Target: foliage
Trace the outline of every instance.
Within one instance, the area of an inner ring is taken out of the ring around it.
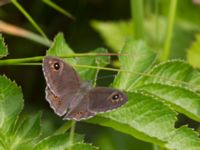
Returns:
[[[39,111],[33,113],[22,111],[30,108],[24,104],[24,96],[26,103],[28,99],[25,92],[28,88],[35,92],[35,88],[24,79],[25,85],[21,84],[24,92],[15,82],[8,79],[16,79],[9,75],[0,75],[0,149],[10,150],[36,150],[59,149],[80,150],[78,149],[91,150],[99,149],[89,143],[91,138],[95,138],[95,134],[90,127],[96,125],[107,127],[100,137],[100,144],[106,144],[103,146],[97,145],[106,149],[128,149],[126,143],[124,147],[120,145],[124,139],[123,136],[130,136],[135,149],[158,149],[183,150],[200,150],[200,136],[198,131],[200,119],[200,72],[194,68],[199,68],[199,34],[195,34],[199,31],[199,7],[198,2],[189,0],[181,1],[169,1],[165,0],[161,1],[156,0],[148,1],[132,0],[128,2],[131,6],[132,18],[124,20],[106,21],[97,20],[93,18],[88,21],[102,38],[107,46],[113,51],[121,54],[118,59],[108,56],[100,56],[99,53],[108,53],[108,50],[104,48],[92,48],[99,44],[94,37],[81,23],[82,17],[78,18],[71,28],[62,21],[57,24],[56,20],[58,17],[49,19],[50,11],[46,10],[48,17],[48,25],[40,27],[37,23],[20,3],[16,0],[0,2],[0,5],[4,5],[10,2],[17,8],[38,32],[41,36],[16,26],[9,26],[5,23],[3,28],[1,20],[0,25],[0,31],[6,32],[30,39],[46,46],[50,46],[45,55],[62,56],[64,60],[72,65],[83,79],[87,82],[93,80],[93,86],[98,86],[97,78],[106,71],[117,71],[116,76],[110,86],[114,88],[123,90],[128,95],[128,102],[115,110],[99,114],[92,118],[84,121],[89,129],[91,135],[84,140],[84,136],[74,133],[75,123],[71,121],[62,122],[56,121],[52,116],[48,118],[48,121],[40,117],[48,115]],[[11,59],[5,58],[0,61],[0,65],[4,69],[4,65],[42,65],[36,61],[41,61],[44,56],[36,56],[36,57],[17,59]],[[52,42],[45,34],[48,31],[54,32],[55,24],[62,28],[63,23],[65,28],[70,30],[68,31],[70,47],[66,41],[63,33],[58,33]],[[76,18],[58,4],[50,0],[42,0],[39,4],[42,2],[73,20]],[[8,56],[8,50],[1,33],[0,35],[0,58]],[[22,40],[24,50],[16,54],[34,54],[38,55],[45,54],[39,52],[29,53],[24,49],[36,49]],[[92,56],[74,52],[81,47],[86,49],[94,49],[89,53],[96,53]],[[100,8],[102,4],[96,1],[92,2],[88,2],[81,3],[81,9],[86,8],[93,3]],[[119,137],[107,132],[110,128],[120,132]],[[23,48],[20,44],[15,48],[16,45],[8,43],[9,48],[17,50]],[[36,15],[43,16],[40,10],[44,6],[36,7]],[[165,56],[167,60],[160,63],[164,51],[170,54]],[[63,126],[50,129],[48,125],[52,123]],[[120,68],[107,68],[116,63],[120,64]],[[0,10],[0,17],[7,13]],[[137,145],[135,142],[136,139],[143,144]],[[51,131],[46,135],[44,128]],[[153,146],[143,145],[150,142]],[[41,98],[35,93],[41,104]],[[117,141],[119,146],[112,146]],[[119,6],[122,2],[115,2]],[[62,2],[62,4],[71,4],[66,2]],[[182,59],[187,58],[188,63]],[[37,110],[33,104],[32,109]],[[78,36],[73,36],[75,32]],[[45,22],[45,19],[39,23]],[[91,39],[87,39],[91,35]],[[59,116],[55,116],[60,120]],[[42,29],[45,28],[45,32]]]
[[[23,95],[20,87],[18,87],[16,83],[12,81],[5,76],[0,76],[0,117],[0,149],[4,149],[6,150],[10,149],[15,150],[27,150],[34,149],[32,150],[58,149],[63,150],[71,147],[72,149],[77,150],[81,149],[90,150],[95,150],[96,148],[91,145],[84,143],[82,139],[79,135],[75,135],[75,139],[74,137],[72,142],[68,134],[63,134],[51,135],[47,137],[40,139],[41,131],[40,118],[41,120],[41,114],[40,112],[33,115],[28,116],[24,117],[20,116],[19,115],[23,108],[24,103],[23,99]],[[56,40],[55,38],[55,42],[59,42],[56,46],[62,46],[64,39],[61,33]],[[3,38],[1,44],[0,42],[0,47],[4,47]],[[8,49],[4,49],[4,54]]]
[[[197,146],[200,147],[200,140],[195,132],[187,127],[174,128],[177,118],[177,112],[183,113],[190,118],[200,122],[200,116],[199,112],[200,106],[200,98],[197,92],[199,89],[199,72],[183,61],[175,60],[153,66],[155,55],[147,46],[144,42],[128,39],[120,54],[129,54],[120,56],[121,67],[122,71],[118,73],[112,85],[113,87],[127,91],[129,100],[125,105],[111,112],[101,114],[87,121],[87,122],[110,127],[145,141],[154,143],[166,148],[175,149],[191,149],[191,142],[195,141],[194,150]],[[1,76],[1,104],[1,146],[5,148],[22,149],[20,148],[29,149],[35,145],[34,149],[47,149],[57,147],[55,148],[63,149],[71,146],[75,149],[79,149],[83,146],[87,149],[93,149],[90,145],[84,144],[76,135],[73,145],[70,145],[70,140],[68,134],[51,135],[43,139],[37,140],[41,133],[40,121],[41,113],[38,113],[30,117],[19,119],[19,114],[23,107],[23,102],[22,93],[19,87],[4,76]],[[47,52],[48,55],[66,55],[73,52],[66,43],[62,34],[57,34],[51,48]],[[109,59],[105,59],[105,57],[81,57],[77,59],[69,58],[66,60],[73,65],[80,63],[80,64],[104,66],[109,63]],[[81,69],[77,70],[84,79],[94,79],[97,72],[89,68],[85,70]],[[185,139],[184,147],[180,147],[180,142]],[[94,52],[107,52],[103,49],[98,49]],[[181,138],[181,141],[171,139]]]

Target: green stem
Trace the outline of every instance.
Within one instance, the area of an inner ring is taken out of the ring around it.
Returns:
[[[56,130],[54,134],[63,134],[70,129],[73,125],[73,121],[68,121],[62,125],[58,130]]]
[[[87,68],[93,69],[97,69],[111,71],[121,72],[125,72],[127,73],[139,75],[144,76],[150,77],[157,78],[164,80],[169,80],[169,79],[164,77],[162,77],[148,73],[134,72],[127,70],[117,69],[113,68],[101,67],[93,66],[83,65],[79,65],[77,64],[72,66],[76,67]],[[175,83],[184,84],[182,85],[192,86],[196,88],[198,88],[197,86],[180,80],[174,80],[170,79],[170,82],[171,81]]]
[[[50,42],[48,41],[50,41],[43,31],[42,30],[37,24],[34,20],[26,11],[17,1],[18,0],[11,0],[11,1],[19,10],[29,21],[41,35],[46,39],[49,44]]]
[[[155,0],[155,27],[156,41],[156,46],[159,47],[159,8],[158,10],[159,7],[158,6],[159,0]]]
[[[144,25],[143,10],[143,0],[131,0],[131,8],[132,20],[135,20],[133,21],[134,23],[134,31],[135,37],[136,39],[140,39],[144,38]]]
[[[71,150],[71,148],[73,144],[73,142],[75,130],[76,121],[72,121],[72,126],[70,132],[69,138],[70,144],[68,145],[70,145],[68,150]]]
[[[170,5],[168,20],[167,34],[166,37],[163,49],[163,52],[161,56],[161,61],[165,61],[169,59],[170,55],[170,50],[172,38],[173,33],[174,23],[176,12],[177,4],[177,0],[171,0]]]
[[[20,63],[34,62],[32,61],[36,62],[34,61],[41,61],[43,58],[43,56],[36,56],[36,57],[22,58],[12,59],[0,60],[0,66],[3,65],[15,65],[16,63],[16,65]]]
[[[56,10],[68,17],[74,20],[76,20],[74,16],[59,6],[51,1],[52,0],[43,0],[44,4],[45,3]]]
[[[18,65],[19,63],[23,63],[25,64],[29,62],[41,61],[45,56],[35,56],[37,57],[22,58],[12,59],[0,60],[0,66],[3,65]],[[90,57],[94,56],[98,57],[99,56],[118,56],[121,54],[109,53],[77,53],[75,54],[70,54],[58,56],[58,57],[65,58],[80,57],[88,57],[92,56]]]
[[[88,70],[88,68],[91,69],[96,69],[109,71],[120,72],[124,72],[128,73],[133,74],[144,76],[150,77],[157,78],[164,80],[169,80],[168,78],[162,77],[148,73],[134,72],[127,70],[117,69],[113,68],[101,67],[94,66],[82,65],[74,64],[73,67],[87,68]],[[177,83],[189,86],[192,86],[196,88],[200,91],[197,86],[183,81],[178,80],[174,80],[170,79],[171,82]],[[42,65],[42,63],[33,63],[34,64],[38,65]],[[19,63],[15,64],[9,64],[12,65],[22,65]],[[28,65],[31,65],[32,63],[28,63]],[[0,64],[1,66],[1,62]],[[26,64],[27,66],[27,63]]]

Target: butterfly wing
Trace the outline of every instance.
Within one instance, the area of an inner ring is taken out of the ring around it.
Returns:
[[[54,109],[55,113],[61,116],[64,115],[69,107],[72,100],[75,95],[79,90],[81,86],[82,82],[80,78],[77,74],[75,70],[69,65],[62,60],[56,57],[49,56],[45,56],[43,62],[43,71],[47,84],[46,93],[46,97],[52,108]]]
[[[64,118],[65,119],[80,121],[80,120],[87,119],[93,116],[97,113],[100,112],[104,112],[109,111],[116,108],[120,107],[122,105],[127,102],[127,96],[122,92],[118,90],[110,88],[102,87],[98,87],[90,90],[86,93],[85,93],[84,97],[79,97],[82,98],[77,101],[79,101],[79,105],[78,105],[71,111],[66,114]]]
[[[110,88],[103,87],[99,87],[91,89],[84,85],[74,69],[69,65],[59,58],[50,56],[46,56],[43,61],[43,70],[45,78],[47,83],[46,94],[46,98],[50,105],[59,116],[63,116],[65,113],[64,119],[80,120],[92,117],[99,112],[105,112],[119,107],[124,104],[127,100],[127,96],[122,92],[118,90]]]
[[[91,89],[88,94],[89,96],[89,111],[94,112],[104,112],[109,111],[116,108],[120,107],[122,105],[127,102],[128,99],[126,95],[121,91],[116,89],[103,87],[97,87],[92,89]]]

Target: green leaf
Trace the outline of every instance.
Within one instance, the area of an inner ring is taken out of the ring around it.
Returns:
[[[78,144],[74,144],[71,148],[73,150],[98,150],[98,148],[93,146],[89,144],[83,143],[76,143]]]
[[[0,58],[4,57],[8,55],[8,51],[7,47],[4,42],[4,39],[1,33],[0,35]]]
[[[154,97],[151,95],[143,93],[131,92],[133,93],[128,93],[128,97],[129,99],[127,103],[118,109],[111,112],[105,113],[89,120],[87,121],[89,122],[106,126],[114,128],[114,129],[125,133],[133,136],[144,141],[155,143],[161,145],[163,145],[166,138],[170,136],[170,131],[171,133],[174,129],[175,131],[174,125],[176,121],[176,113],[172,110],[166,105],[159,101],[157,97]]]
[[[73,54],[74,53],[73,51],[66,42],[64,38],[64,37],[63,33],[58,33],[54,39],[53,43],[52,44],[52,45],[47,52],[47,55],[56,56],[60,56],[69,54]],[[77,61],[73,58],[67,58],[65,59],[68,63],[73,64],[77,63],[75,62]]]
[[[192,66],[191,66],[185,62],[180,60],[171,60],[154,66],[150,71],[146,73],[146,76],[143,76],[134,86],[133,85],[131,90],[136,90],[134,89],[139,88],[146,84],[153,83],[157,83],[170,85],[175,86],[181,86],[187,88],[188,88],[191,90],[196,91],[200,90],[200,72],[192,68]]]
[[[169,139],[168,143],[166,144],[166,148],[173,150],[200,150],[200,141],[199,134],[191,129],[185,126],[184,126],[180,128],[176,130],[175,130],[171,137]]]
[[[91,24],[94,29],[98,31],[105,41],[107,45],[111,47],[115,52],[119,52],[122,48],[124,44],[126,38],[128,37],[132,37],[133,31],[133,27],[132,22],[127,22],[123,21],[117,22],[108,22],[92,21]]]
[[[191,47],[188,49],[187,54],[187,59],[188,61],[193,67],[200,68],[200,58],[199,60],[200,56],[200,35],[199,33],[196,37],[196,41],[193,42]]]
[[[10,81],[7,77],[3,76],[0,76],[0,129],[2,133],[3,134],[7,134],[7,133],[12,131],[14,127],[16,120],[19,114],[22,110],[23,106],[23,97],[21,89],[14,82]]]
[[[110,56],[99,56],[93,57],[89,56],[87,57],[79,57],[77,61],[77,64],[91,66],[101,66],[101,67],[106,65],[108,64],[110,60]],[[88,80],[86,81],[94,80],[95,77],[98,72],[98,70],[97,69],[83,68],[78,68],[76,69],[79,73],[79,75],[83,78],[81,79]],[[107,50],[103,48],[97,48],[97,49],[91,52],[92,53],[107,53]]]
[[[34,150],[56,150],[54,149],[59,150],[63,150],[67,148],[71,145],[71,140],[70,142],[68,134],[62,134],[58,135],[50,136],[44,139],[37,144],[33,149]],[[82,142],[82,136],[80,136],[76,135],[73,140],[73,143]]]
[[[171,107],[172,107],[177,111],[184,114],[190,118],[191,118],[199,122],[200,122],[200,95],[189,90],[190,89],[185,89],[181,87],[165,85],[163,84],[146,84],[148,85],[143,85],[140,89],[144,90],[154,95],[167,102],[169,102]]]
[[[132,74],[125,72],[119,72],[113,84],[114,86],[120,89],[126,89],[126,91],[129,91],[137,80],[140,75],[136,73],[142,73],[147,71],[149,67],[153,62],[155,58],[156,54],[151,51],[143,41],[134,41],[130,39],[128,40],[127,40],[124,47],[121,52],[121,54],[127,54],[127,55],[119,57],[121,65],[121,70],[127,70],[134,73],[134,72],[137,74]]]
[[[24,142],[26,142],[32,140],[36,138],[40,135],[41,130],[40,123],[41,116],[41,112],[38,113],[25,118],[22,123],[19,124],[15,132],[15,139],[18,144]]]

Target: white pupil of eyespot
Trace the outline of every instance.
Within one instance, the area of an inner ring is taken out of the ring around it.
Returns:
[[[119,96],[118,95],[114,95],[113,98],[114,100],[119,98]]]
[[[55,63],[54,66],[54,67],[57,71],[60,67],[59,63]]]

